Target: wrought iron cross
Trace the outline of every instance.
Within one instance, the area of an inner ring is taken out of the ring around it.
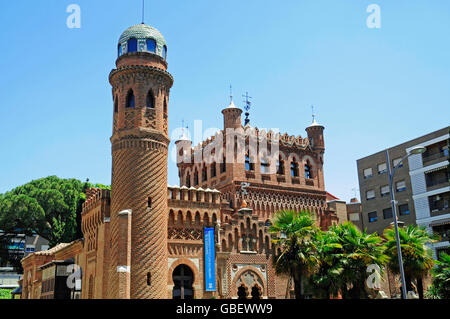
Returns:
[[[253,98],[248,95],[248,92],[245,93],[247,94],[242,96],[245,97],[245,107],[244,107],[246,111],[245,116],[246,116],[245,121],[245,125],[246,125],[250,122],[249,117],[249,112],[251,105],[251,101],[250,103],[249,99]]]

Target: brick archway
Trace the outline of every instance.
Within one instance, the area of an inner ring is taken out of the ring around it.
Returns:
[[[197,287],[195,286],[202,287],[202,283],[197,266],[190,260],[186,258],[182,257],[176,260],[170,265],[168,273],[168,285],[170,288],[168,287],[168,298],[171,298],[172,294],[172,291],[174,284],[172,276],[175,269],[176,268],[180,265],[186,265],[192,270],[194,278],[193,283],[194,290],[193,295],[194,299],[201,298],[201,292],[194,288]]]

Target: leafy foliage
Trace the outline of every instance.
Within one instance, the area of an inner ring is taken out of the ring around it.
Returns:
[[[428,291],[427,296],[428,298],[439,299],[450,299],[450,255],[445,253],[440,254],[440,260],[436,261],[437,266],[432,270],[432,274],[433,278],[432,285]]]
[[[0,289],[0,299],[11,299],[12,297],[11,295],[12,289]]]
[[[77,238],[77,217],[81,211],[83,203],[86,197],[84,192],[89,187],[94,187],[109,188],[109,186],[99,184],[93,185],[87,182],[85,183],[75,179],[61,179],[55,176],[51,176],[44,178],[32,181],[22,186],[17,187],[9,192],[0,195],[0,229],[6,234],[24,233],[30,237],[34,232],[49,240],[51,247],[61,242],[69,242]]]

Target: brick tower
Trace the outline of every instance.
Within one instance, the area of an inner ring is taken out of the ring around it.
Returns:
[[[168,106],[170,89],[173,83],[173,78],[167,71],[167,49],[164,38],[158,30],[145,24],[139,24],[129,28],[121,35],[118,46],[118,58],[116,62],[116,68],[111,71],[109,78],[114,98],[112,148],[111,241],[111,263],[108,292],[110,298],[154,299],[167,297],[168,256],[167,251],[167,161],[169,140],[168,135]]]

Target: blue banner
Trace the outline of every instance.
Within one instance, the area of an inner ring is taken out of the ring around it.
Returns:
[[[215,268],[215,245],[214,232],[214,228],[204,228],[204,248],[205,256],[204,260],[205,270],[205,291],[216,291]]]

